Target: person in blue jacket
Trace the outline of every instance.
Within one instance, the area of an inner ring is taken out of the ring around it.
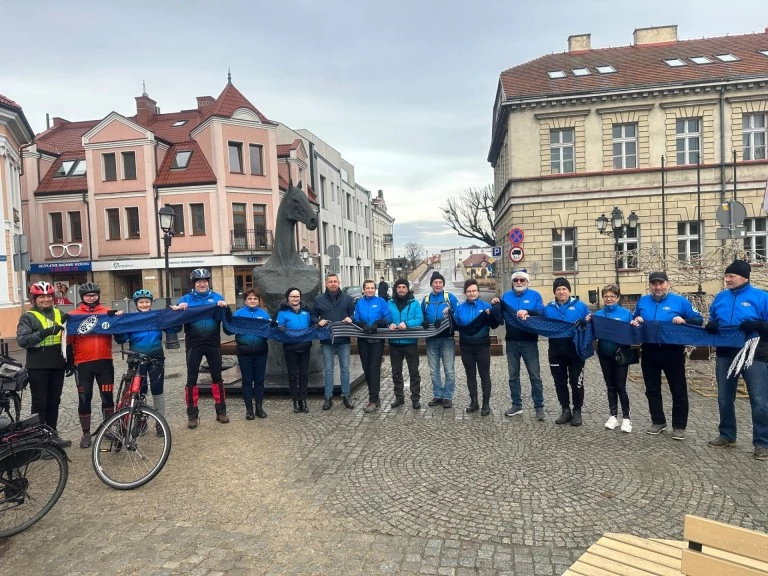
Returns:
[[[152,394],[153,406],[161,415],[165,415],[164,378],[164,354],[162,342],[162,330],[148,330],[115,335],[114,339],[118,344],[129,343],[129,350],[143,354],[162,361],[150,367],[142,366],[142,370],[146,371],[146,379],[142,386],[141,393],[146,395],[147,391],[146,381],[149,380],[149,388]],[[138,312],[143,313],[151,311],[152,304],[154,297],[150,290],[138,289],[132,296]],[[159,437],[163,435],[162,427],[156,423],[156,432]],[[181,330],[181,325],[177,328],[164,331],[168,332],[177,332]]]
[[[672,439],[685,440],[688,412],[688,394],[685,370],[685,345],[643,343],[642,348],[641,368],[645,384],[652,424],[645,432],[650,435],[657,435],[667,427],[661,392],[661,373],[664,372],[672,395]],[[669,292],[670,287],[668,278],[665,272],[652,272],[649,276],[650,294],[643,295],[637,303],[632,324],[636,326],[645,321],[670,322],[674,324],[690,324],[700,326],[704,323],[701,315],[686,298]]]
[[[391,405],[392,409],[404,404],[404,393],[403,360],[407,362],[410,382],[410,398],[413,409],[420,409],[420,385],[418,339],[414,338],[397,338],[388,340],[394,392],[395,397]],[[420,327],[423,322],[423,315],[420,304],[416,301],[409,289],[408,282],[401,278],[394,282],[392,298],[387,303],[392,320],[388,328],[392,331],[402,331],[411,328]]]
[[[386,300],[376,295],[376,282],[368,278],[363,284],[363,297],[359,299],[356,305],[353,319],[354,323],[362,329],[364,334],[376,334],[378,327],[387,327],[393,322]],[[380,377],[384,343],[384,339],[372,339],[362,336],[358,338],[358,350],[369,391],[369,400],[363,410],[367,413],[373,412],[380,407]]]
[[[288,374],[289,390],[294,404],[294,413],[308,413],[307,394],[311,349],[312,341],[304,341],[302,342],[283,342],[283,350]],[[302,294],[298,288],[292,287],[285,291],[286,300],[281,303],[275,320],[278,329],[299,330],[310,328],[311,324],[310,308],[301,300]]]
[[[237,358],[242,377],[242,395],[246,409],[246,420],[253,420],[256,416],[266,419],[267,415],[263,408],[264,394],[264,378],[268,354],[268,343],[264,338],[255,334],[236,334],[235,337]],[[261,299],[257,290],[249,289],[244,294],[244,305],[232,315],[238,317],[271,321],[271,317],[265,309],[260,307]],[[254,395],[256,400],[255,411],[253,402]],[[230,308],[225,309],[231,315]],[[230,334],[225,328],[225,333]]]
[[[549,338],[548,357],[557,395],[562,411],[560,416],[556,420],[556,424],[565,424],[570,422],[572,426],[580,426],[582,422],[581,412],[584,398],[583,377],[584,366],[585,362],[579,356],[572,338]],[[571,296],[571,287],[569,281],[563,277],[557,277],[553,283],[553,290],[555,298],[545,307],[544,316],[582,326],[586,325],[586,319],[590,312],[585,304]],[[572,400],[573,410],[571,410],[571,395],[569,391],[569,382],[572,392]]]
[[[629,365],[619,365],[615,357],[619,348],[630,348],[626,346],[621,346],[615,342],[604,339],[599,339],[597,349],[598,358],[607,388],[609,411],[609,417],[605,424],[606,429],[614,430],[619,425],[618,414],[618,405],[620,401],[622,412],[621,431],[627,433],[632,431],[629,402],[626,387]],[[594,316],[602,317],[624,322],[631,322],[633,317],[631,312],[618,304],[621,296],[619,285],[615,284],[608,284],[600,291],[604,302],[603,308],[595,312]]]
[[[446,409],[454,407],[452,402],[455,386],[455,346],[453,330],[445,330],[436,335],[425,339],[426,350],[433,391],[433,398],[428,402],[429,407],[440,406]],[[427,328],[432,324],[438,329],[442,323],[459,304],[457,298],[452,294],[444,290],[445,280],[440,272],[434,271],[430,279],[431,292],[423,299],[422,306],[424,317],[423,328]],[[442,362],[445,380],[441,381],[440,366]]]
[[[490,374],[490,328],[497,328],[499,323],[489,304],[481,300],[478,283],[475,279],[467,279],[464,285],[465,302],[457,306],[453,313],[454,324],[460,335],[459,339],[461,358],[467,377],[467,382],[470,398],[470,405],[465,409],[468,414],[480,409],[478,401],[477,375],[479,371],[482,391],[482,404],[481,415],[486,416],[490,414],[491,379]]]
[[[759,336],[752,364],[741,372],[747,386],[752,414],[754,458],[763,461],[768,460],[768,293],[750,284],[751,267],[747,261],[736,260],[726,268],[724,275],[725,289],[717,294],[710,308],[710,316],[705,328],[709,333],[718,333],[720,328],[737,326],[750,337]],[[708,443],[711,447],[727,447],[735,444],[737,436],[736,414],[734,405],[739,374],[728,375],[729,368],[739,349],[726,347],[716,347],[716,375],[718,386],[719,436]]]
[[[185,391],[188,421],[188,428],[195,429],[199,426],[198,392],[197,381],[201,362],[204,356],[207,361],[212,381],[211,390],[215,404],[216,420],[221,423],[229,423],[229,418],[226,412],[225,393],[222,372],[222,362],[220,328],[220,321],[213,317],[184,324],[187,377]],[[223,307],[228,306],[222,295],[211,290],[211,272],[206,268],[197,268],[190,273],[190,278],[194,283],[193,289],[178,300],[177,305],[170,307],[175,310],[184,310],[190,307],[209,305]]]

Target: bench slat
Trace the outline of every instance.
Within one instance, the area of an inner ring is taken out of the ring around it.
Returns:
[[[706,553],[702,553],[688,549],[683,551],[682,560],[682,571],[685,576],[711,576],[716,574],[718,576],[765,576],[768,572],[758,569],[735,563],[728,560],[712,556]]]
[[[644,551],[648,551],[668,557],[676,563],[668,565],[678,567],[679,569],[683,546],[676,546],[670,545],[665,542],[660,542],[635,536],[630,534],[606,533],[604,537],[616,541],[639,548]],[[642,557],[646,557],[642,551]]]
[[[691,515],[686,515],[684,523],[684,539],[693,542],[763,562],[768,562],[768,534],[758,532]]]
[[[562,576],[616,576],[616,572],[608,571],[585,563],[578,559]]]
[[[676,540],[663,539],[655,538],[649,538],[650,541],[667,545],[671,547],[682,549],[688,547],[688,542]]]
[[[579,560],[586,564],[606,570],[616,575],[627,576],[680,576],[680,572],[668,574],[667,567],[656,565],[658,569],[656,569],[651,565],[640,566],[641,563],[637,557],[624,555],[595,544],[588,549],[587,551]]]
[[[628,566],[659,576],[681,576],[680,566],[679,562],[672,561],[677,564],[674,568],[668,565],[670,558],[665,556],[649,552],[620,543],[613,542],[618,548],[608,547],[603,544],[609,543],[603,537],[596,544],[590,547],[588,551],[593,555],[616,561]],[[662,559],[663,563],[656,561]]]

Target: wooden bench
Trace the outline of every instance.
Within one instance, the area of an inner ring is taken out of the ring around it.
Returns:
[[[684,524],[684,536],[688,542],[670,540],[648,539],[626,534],[607,533],[588,549],[563,575],[572,576],[768,576],[768,535],[687,514]]]

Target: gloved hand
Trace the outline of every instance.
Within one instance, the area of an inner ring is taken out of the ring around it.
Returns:
[[[117,311],[118,310],[111,309],[107,311],[107,315],[109,316],[113,316],[116,315]]]
[[[53,326],[48,329],[50,330],[52,335],[56,335],[57,334],[63,330],[63,326],[58,324],[54,324]]]
[[[744,332],[749,334],[750,333],[757,332],[763,328],[764,323],[758,320],[751,319],[744,321],[740,324],[739,329]]]
[[[435,329],[439,329],[441,326],[443,322],[443,318],[439,318],[435,321],[434,325]]]
[[[430,321],[425,319],[422,324],[422,328],[425,329],[429,329],[430,325]]]
[[[227,307],[224,307],[224,313],[227,319],[227,320],[231,320],[233,318],[233,314],[231,309],[229,306],[225,306]]]
[[[585,319],[580,319],[574,322],[574,326],[579,329],[584,329],[586,328],[588,323]]]
[[[61,317],[61,323],[64,324],[66,323],[70,316],[70,314],[68,313],[64,313]]]
[[[719,326],[719,322],[715,320],[711,320],[707,322],[707,323],[704,327],[704,329],[707,333],[712,334],[718,334],[720,329]]]
[[[370,335],[375,334],[377,333],[377,329],[375,325],[366,325],[366,327],[364,331],[365,333]]]
[[[274,328],[278,328],[278,323],[276,320],[272,319],[270,322],[270,327]]]
[[[75,367],[73,363],[68,362],[65,368],[65,376],[68,377],[72,376],[75,372]]]

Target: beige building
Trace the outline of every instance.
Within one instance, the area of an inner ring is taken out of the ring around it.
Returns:
[[[498,245],[503,247],[504,271],[525,267],[546,298],[554,277],[568,276],[576,294],[586,301],[588,293],[619,277],[623,294],[631,300],[646,292],[646,271],[655,264],[666,266],[677,291],[697,291],[698,275],[685,272],[698,267],[699,254],[713,254],[727,245],[743,247],[752,261],[765,262],[768,230],[763,204],[768,176],[766,133],[768,122],[768,29],[765,33],[679,41],[676,26],[636,29],[632,45],[593,50],[590,35],[570,36],[566,53],[547,55],[501,72],[493,114],[492,142],[488,158],[495,171],[495,229]],[[734,197],[746,207],[745,231],[722,229],[716,218],[717,207]],[[708,258],[702,278],[705,292],[720,290],[721,262]],[[603,213],[609,220],[605,230],[610,233],[613,208],[620,209],[624,221],[617,238],[600,234],[595,220]],[[519,246],[514,264],[508,257],[512,246]],[[504,274],[502,289],[509,289],[509,274]],[[517,227],[523,234],[516,233],[512,244],[509,233]],[[717,239],[724,234],[732,239]]]
[[[372,236],[374,267],[373,278],[378,281],[383,276],[390,284],[396,280],[394,276],[394,268],[392,264],[394,256],[393,245],[393,230],[394,218],[388,214],[383,190],[379,190],[377,195],[372,201]]]

